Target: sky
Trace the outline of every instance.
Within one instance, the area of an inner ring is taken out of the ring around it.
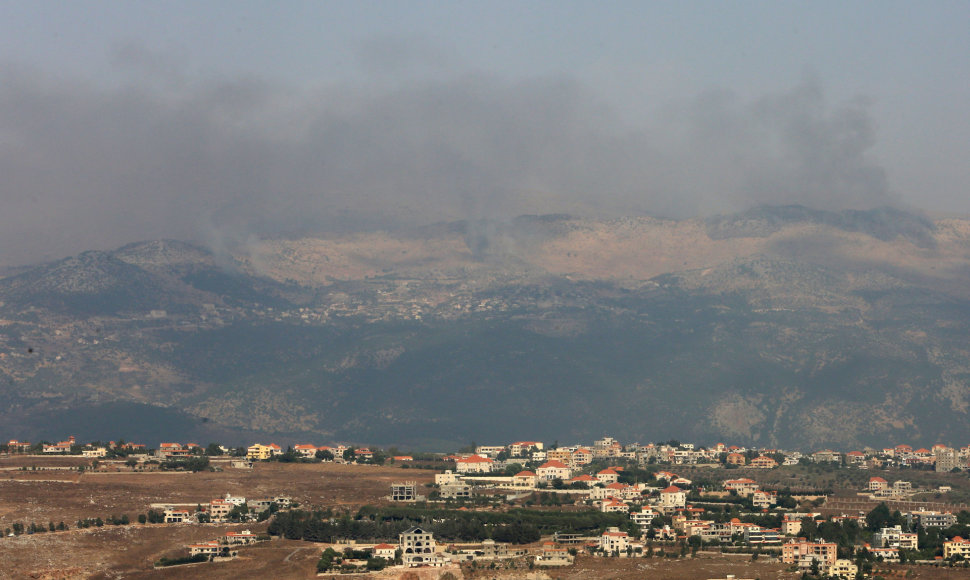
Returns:
[[[217,246],[267,235],[407,226],[454,219],[502,219],[525,213],[600,215],[706,216],[764,204],[796,203],[829,210],[895,205],[940,214],[970,215],[970,159],[970,3],[962,2],[438,2],[102,2],[0,2],[0,267],[30,263],[156,237],[191,239]]]

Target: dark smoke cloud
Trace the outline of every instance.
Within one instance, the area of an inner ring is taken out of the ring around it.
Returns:
[[[565,77],[514,82],[487,75],[454,76],[451,80],[402,83],[396,88],[349,86],[299,91],[252,79],[188,80],[169,63],[130,47],[119,49],[117,58],[127,66],[147,65],[154,73],[148,78],[110,89],[75,80],[52,79],[12,70],[0,73],[0,265],[25,263],[152,237],[188,238],[219,244],[277,232],[399,226],[454,219],[505,218],[523,213],[650,214],[680,217],[734,210],[762,203],[797,203],[829,209],[865,208],[892,203],[883,171],[866,157],[874,136],[865,102],[829,105],[818,82],[808,79],[789,91],[746,103],[730,92],[711,92],[672,106],[650,127],[629,127],[585,86]],[[398,67],[400,63],[380,61],[376,48],[371,67]]]

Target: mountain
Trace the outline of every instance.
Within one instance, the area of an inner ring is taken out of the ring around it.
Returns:
[[[672,438],[808,449],[829,446],[964,444],[970,437],[970,348],[970,220],[935,219],[895,209],[831,212],[789,206],[757,208],[740,214],[678,221],[643,217],[595,221],[566,215],[523,216],[507,222],[455,222],[402,231],[265,239],[218,255],[196,245],[170,240],[144,242],[18,270],[0,279],[0,422],[12,437],[61,437],[66,426],[88,438],[145,437],[190,438],[219,437],[231,444],[255,439],[367,442],[441,449],[467,443],[529,438],[578,442],[606,434],[643,442]]]

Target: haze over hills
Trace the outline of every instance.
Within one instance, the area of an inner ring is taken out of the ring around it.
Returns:
[[[168,240],[144,242],[17,270],[0,281],[0,419],[11,437],[58,437],[66,429],[88,438],[145,437],[345,441],[441,448],[467,443],[527,438],[569,441],[610,434],[633,442],[678,438],[710,443],[719,440],[790,448],[849,447],[897,442],[966,444],[970,437],[970,349],[970,220],[935,220],[894,209],[830,212],[784,205],[706,219],[666,220],[642,217],[595,221],[563,215],[525,216],[506,222],[450,222],[402,231],[264,239],[216,253],[194,244]]]

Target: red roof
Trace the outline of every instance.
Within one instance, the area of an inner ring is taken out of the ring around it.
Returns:
[[[596,474],[598,475],[619,475],[617,472],[610,468],[609,468],[601,470]]]
[[[538,468],[541,469],[556,468],[563,469],[568,469],[568,466],[557,460],[550,460],[545,463]]]
[[[373,546],[375,550],[380,549],[395,549],[398,547],[397,546],[384,543]]]
[[[884,479],[880,477],[876,476],[877,477],[870,477],[869,482],[887,483],[887,480]]]
[[[490,463],[494,460],[487,458],[481,457],[477,455],[472,455],[466,458],[459,459],[455,462],[460,463]]]
[[[680,493],[684,490],[672,485],[667,488],[661,491],[661,493]]]
[[[536,474],[530,471],[522,471],[515,475],[515,477],[536,477]]]

